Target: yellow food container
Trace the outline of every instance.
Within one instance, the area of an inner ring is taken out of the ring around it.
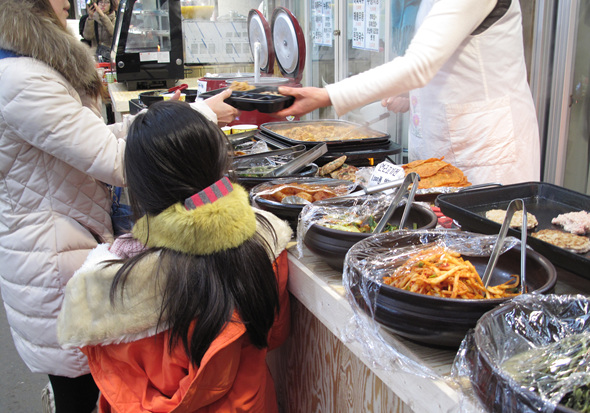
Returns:
[[[232,126],[232,134],[241,133],[259,129],[258,128],[258,125],[250,124],[242,124],[240,125],[236,125]]]

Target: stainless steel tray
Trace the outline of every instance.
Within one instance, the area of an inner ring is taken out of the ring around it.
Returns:
[[[390,135],[367,127],[363,127],[360,124],[342,120],[313,120],[309,121],[273,122],[264,123],[260,127],[261,132],[268,134],[273,137],[292,144],[299,144],[303,143],[307,144],[324,142],[329,145],[350,146],[355,146],[359,144],[380,143],[384,143],[390,139]],[[314,140],[293,139],[285,135],[290,131],[296,128],[300,131],[306,128],[314,131],[321,127],[330,130],[336,131],[330,138],[318,138]],[[358,128],[362,127],[355,132],[355,135],[367,134],[367,138],[354,139],[354,136],[349,139],[341,139],[349,130]]]

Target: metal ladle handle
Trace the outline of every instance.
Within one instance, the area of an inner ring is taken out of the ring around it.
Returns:
[[[499,233],[491,255],[485,270],[482,280],[484,286],[487,290],[491,277],[492,273],[495,267],[514,213],[518,209],[522,210],[523,214],[521,230],[521,254],[520,269],[521,273],[520,286],[521,293],[523,293],[525,288],[526,257],[527,219],[526,208],[523,199],[515,199],[510,202],[507,209],[506,214]]]

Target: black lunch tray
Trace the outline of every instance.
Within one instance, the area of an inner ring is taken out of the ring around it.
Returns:
[[[498,234],[501,224],[495,222],[485,218],[485,211],[492,209],[507,209],[509,203],[514,199],[523,199],[527,211],[535,216],[538,221],[538,226],[528,231],[527,244],[548,259],[554,264],[580,276],[590,279],[590,253],[580,254],[568,251],[531,236],[532,233],[544,229],[556,229],[564,231],[562,227],[551,224],[551,220],[559,214],[590,209],[590,196],[555,185],[547,183],[535,182],[530,182],[483,189],[465,190],[458,192],[438,195],[436,202],[443,214],[453,219],[460,225],[461,229],[488,234]],[[520,230],[510,228],[507,234],[520,238]]]
[[[247,91],[232,91],[232,95],[225,100],[226,103],[242,111],[251,111],[256,110],[262,113],[273,113],[283,109],[292,105],[295,99],[294,97],[290,96],[268,94],[263,92],[273,92],[278,93],[278,88],[275,86],[267,86],[265,87],[260,87]],[[207,99],[227,89],[228,88],[222,88],[198,94],[200,98]]]
[[[330,119],[326,120],[289,121],[271,122],[263,123],[260,127],[261,132],[281,141],[291,144],[316,144],[324,142],[329,146],[328,151],[337,150],[344,150],[369,147],[373,145],[379,146],[384,144],[392,137],[387,133],[381,132],[370,128],[366,126],[361,128],[362,124],[336,119]],[[312,126],[313,125],[318,125],[330,127],[343,126],[347,126],[351,128],[359,127],[358,133],[364,132],[373,136],[361,139],[339,139],[329,140],[307,141],[297,140],[289,138],[281,133],[282,130],[300,127]]]

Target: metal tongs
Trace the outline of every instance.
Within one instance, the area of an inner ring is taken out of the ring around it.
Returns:
[[[278,177],[288,175],[298,171],[310,163],[314,161],[319,158],[327,152],[327,144],[324,142],[311,148],[303,153],[292,160],[277,168],[264,175],[266,177]]]
[[[409,213],[420,179],[420,177],[416,172],[411,172],[406,176],[391,203],[381,219],[374,229],[372,233],[381,233],[405,195],[408,194],[407,200],[399,226],[400,229],[403,229]],[[412,186],[411,191],[409,188],[411,184]]]
[[[508,206],[505,217],[500,230],[490,258],[486,267],[482,281],[485,288],[487,288],[501,251],[508,230],[513,216],[516,211],[520,209],[523,214],[521,230],[521,241],[520,280],[520,293],[524,295],[525,291],[526,255],[527,223],[527,214],[525,205],[523,199],[513,199]]]
[[[353,197],[371,194],[373,194],[394,188],[399,187],[404,183],[404,179],[399,179],[381,184],[368,187],[362,189],[341,197],[345,198],[348,197]]]

